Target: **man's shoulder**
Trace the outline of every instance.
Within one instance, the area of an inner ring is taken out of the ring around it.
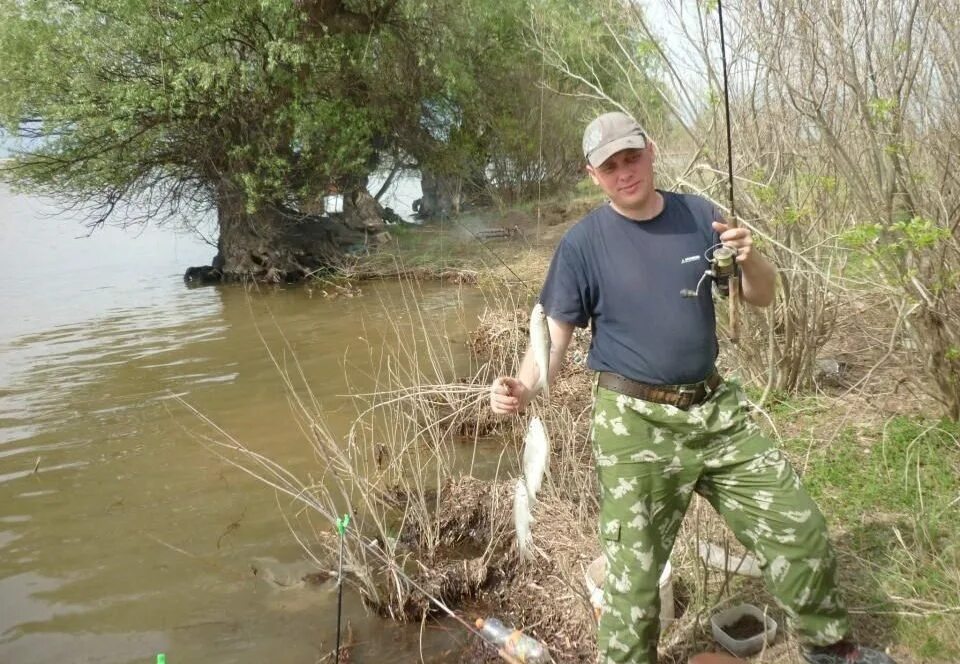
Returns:
[[[604,203],[589,211],[578,221],[571,226],[564,234],[563,241],[578,243],[586,241],[595,236],[595,233],[601,228],[605,218],[611,216],[611,210],[609,204]]]
[[[671,198],[681,206],[687,209],[692,215],[699,220],[713,221],[717,214],[715,205],[709,200],[701,195],[683,192],[665,191],[664,195]]]

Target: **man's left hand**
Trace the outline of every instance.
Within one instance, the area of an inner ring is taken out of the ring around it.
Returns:
[[[749,228],[744,227],[730,228],[728,224],[714,220],[713,225],[714,230],[718,232],[720,241],[724,244],[730,245],[737,248],[737,262],[742,263],[746,262],[750,259],[752,250],[752,234]]]

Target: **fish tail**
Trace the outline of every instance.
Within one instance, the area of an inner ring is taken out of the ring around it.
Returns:
[[[544,379],[542,383],[542,391],[545,402],[549,402],[550,396],[550,389],[549,380]]]

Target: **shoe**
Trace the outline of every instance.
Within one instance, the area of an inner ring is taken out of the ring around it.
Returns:
[[[805,661],[811,664],[896,664],[895,660],[884,653],[873,649],[861,647],[845,640],[828,646],[814,647],[804,651],[802,655]]]

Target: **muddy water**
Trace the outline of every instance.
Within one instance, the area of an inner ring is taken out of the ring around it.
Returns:
[[[0,297],[0,661],[20,664],[78,662],[152,662],[161,651],[169,662],[314,663],[333,647],[336,595],[332,584],[284,590],[252,573],[250,565],[297,563],[304,555],[280,515],[273,492],[209,452],[197,437],[204,431],[195,415],[169,396],[176,393],[251,448],[302,474],[320,468],[292,417],[283,383],[265,348],[280,349],[285,335],[335,432],[345,429],[350,413],[346,374],[355,390],[371,384],[370,357],[393,338],[387,320],[406,316],[397,284],[365,285],[363,297],[328,299],[299,287],[250,295],[239,288],[185,289],[180,278],[185,266],[208,263],[213,250],[192,236],[149,230],[140,235],[108,229],[83,239],[77,220],[55,215],[41,202],[0,189],[0,264],[5,272]],[[347,597],[345,611],[357,643],[353,662],[408,661],[443,661],[461,635],[449,626],[401,627],[366,614],[355,597]],[[417,296],[422,308],[457,354],[477,306],[467,293],[431,286]]]

